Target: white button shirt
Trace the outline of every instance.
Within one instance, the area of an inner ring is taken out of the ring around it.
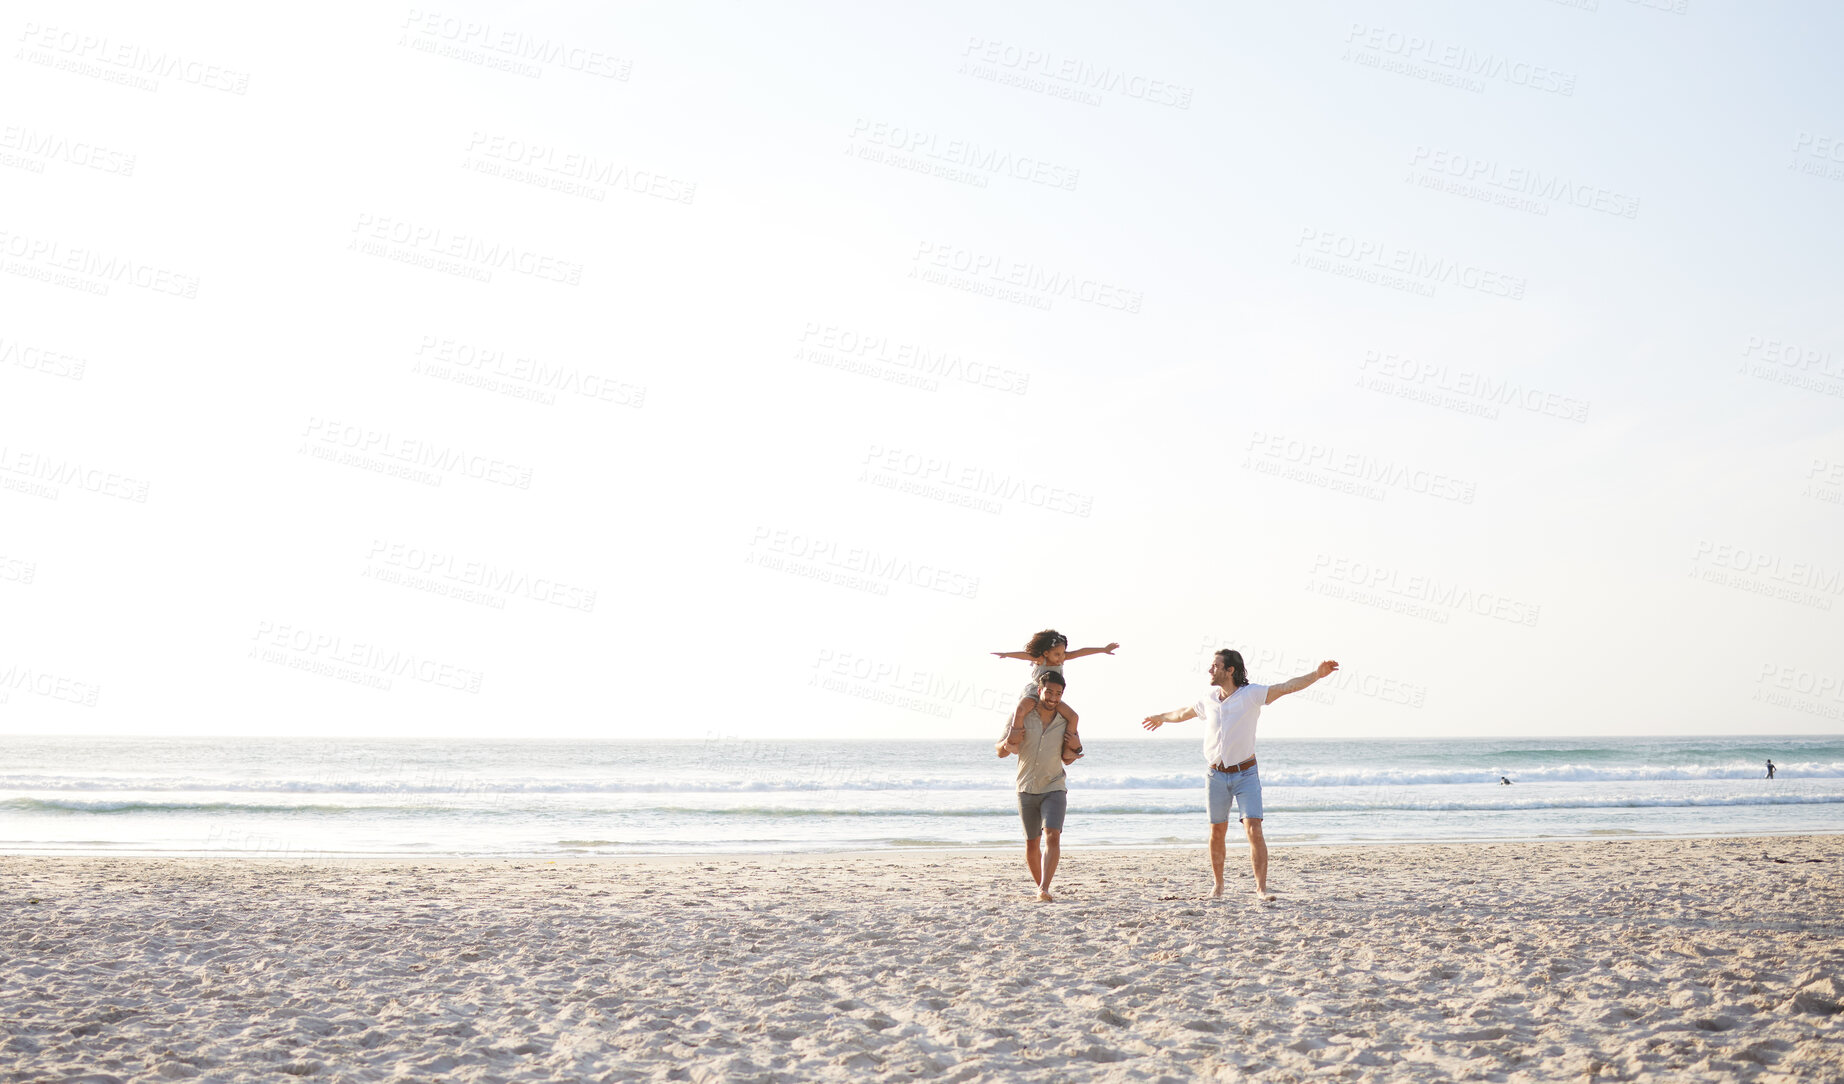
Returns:
[[[1221,700],[1222,689],[1211,685],[1193,708],[1204,724],[1203,749],[1207,762],[1233,766],[1254,756],[1257,724],[1261,708],[1265,704],[1269,686],[1249,683]]]

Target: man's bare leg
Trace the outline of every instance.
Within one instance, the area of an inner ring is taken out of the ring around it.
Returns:
[[[1268,852],[1260,818],[1245,818],[1243,822],[1250,846],[1251,860],[1256,883],[1255,894],[1260,900],[1271,901],[1277,898],[1267,890]]]
[[[1209,849],[1214,883],[1214,888],[1210,898],[1221,898],[1224,890],[1224,872],[1226,845],[1227,822],[1212,824]]]
[[[1041,884],[1042,879],[1041,862],[1038,837],[1027,838],[1026,845],[1026,863],[1034,884]]]
[[[1060,856],[1060,831],[1045,829],[1045,852],[1043,858],[1043,873],[1039,883],[1038,899],[1043,902],[1055,902],[1050,890],[1050,885],[1056,871]]]

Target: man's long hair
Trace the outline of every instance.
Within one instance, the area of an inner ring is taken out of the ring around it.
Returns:
[[[1230,669],[1233,683],[1236,688],[1240,688],[1249,684],[1245,662],[1240,652],[1230,649],[1220,649],[1215,654],[1225,667]]]

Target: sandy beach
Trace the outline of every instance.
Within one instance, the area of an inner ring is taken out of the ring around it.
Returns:
[[[5,858],[0,1073],[6,1081],[315,1080],[1165,1080],[1840,1080],[1844,1070],[1844,837],[1275,849],[1272,905],[1252,901],[1244,851],[1231,849],[1230,898],[1209,902],[1202,851],[1066,852],[1055,905],[1036,904],[1016,855],[941,853],[646,860],[396,862]]]

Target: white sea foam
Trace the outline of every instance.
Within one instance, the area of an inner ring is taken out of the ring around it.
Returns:
[[[918,845],[989,846],[1018,834],[1013,762],[995,759],[987,742],[812,742],[544,743],[0,738],[0,852],[435,854],[568,854],[560,840],[622,840],[621,850],[678,851],[859,849]],[[1289,840],[1516,838],[1624,833],[1704,835],[1844,831],[1844,739],[1751,738],[1658,740],[1263,742],[1261,767],[1270,830]],[[1071,767],[1068,839],[1077,846],[1141,846],[1185,838],[1202,822],[1205,771],[1194,743],[1090,738],[1089,755]],[[1778,780],[1762,779],[1769,755],[1779,764]]]
[[[608,794],[927,790],[985,790],[1004,783],[1005,776],[988,772],[912,777],[887,768],[851,774],[719,776],[683,772],[648,780],[557,781],[496,777],[483,774],[426,779],[316,778],[236,781],[203,777],[136,778],[126,777],[60,777],[41,774],[0,773],[0,793],[109,791],[316,794]],[[1302,767],[1296,762],[1261,767],[1261,778],[1265,786],[1306,787],[1370,787],[1498,784],[1502,775],[1518,783],[1561,782],[1689,782],[1761,780],[1765,774],[1759,766],[1736,764],[1668,766],[1599,766],[1574,764],[1466,769],[1404,767],[1372,768],[1350,766]],[[1132,790],[1185,789],[1198,786],[1208,770],[1126,775],[1109,774],[1081,762],[1070,774],[1085,789]],[[1844,778],[1844,762],[1809,762],[1777,766],[1780,780]]]

